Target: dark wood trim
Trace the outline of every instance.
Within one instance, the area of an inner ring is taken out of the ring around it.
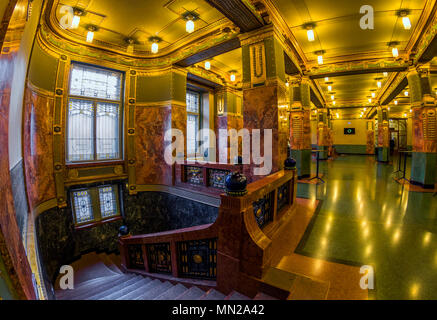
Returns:
[[[81,230],[88,229],[101,225],[108,223],[110,223],[122,220],[122,216],[120,214],[119,216],[107,218],[102,220],[80,225],[75,226],[75,230]]]
[[[68,169],[79,168],[96,167],[122,165],[126,164],[124,160],[119,160],[111,161],[113,160],[110,161],[97,161],[78,163],[67,163],[66,166]]]

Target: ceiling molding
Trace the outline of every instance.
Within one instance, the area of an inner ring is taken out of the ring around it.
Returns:
[[[166,47],[161,49],[158,54],[153,54],[149,51],[135,50],[132,52],[128,52],[128,43],[124,46],[106,42],[98,39],[94,39],[93,43],[88,43],[85,38],[65,29],[60,26],[56,16],[56,10],[61,0],[48,0],[45,5],[41,23],[47,25],[54,34],[61,38],[80,45],[112,52],[117,54],[132,58],[157,60],[160,58],[168,58],[169,56],[178,57],[177,62],[196,53],[198,51],[202,51],[208,48],[237,37],[239,32],[232,22],[225,18],[219,20],[206,26],[201,29],[178,40]]]
[[[326,77],[333,77],[353,75],[366,74],[373,73],[394,72],[398,72],[407,70],[409,65],[406,61],[401,60],[393,61],[382,59],[373,59],[371,60],[367,60],[343,63],[341,64],[327,64],[314,69],[310,72],[308,74],[311,79],[318,79]]]

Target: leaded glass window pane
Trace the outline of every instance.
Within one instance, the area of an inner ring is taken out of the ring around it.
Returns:
[[[110,103],[97,103],[96,126],[96,135],[97,157],[98,160],[111,159],[116,159],[120,157],[119,132],[119,105]]]
[[[187,117],[187,150],[188,154],[192,154],[196,153],[197,149],[197,134],[199,126],[199,116],[197,115],[188,114]]]
[[[68,161],[80,161],[93,160],[94,156],[93,125],[94,110],[93,109],[93,102],[84,100],[70,99],[69,103],[68,124],[68,136],[67,140],[68,150]]]
[[[67,161],[74,162],[97,160],[113,160],[122,158],[120,136],[122,115],[121,117],[122,98],[121,93],[123,77],[122,73],[79,64],[73,64],[71,70],[69,112],[68,116],[67,149]]]
[[[88,190],[77,191],[73,192],[73,196],[74,210],[76,221],[77,224],[88,222],[94,220],[91,197]]]
[[[70,95],[103,99],[108,100],[114,100],[119,101],[121,93],[122,75],[121,73],[91,67],[78,64],[74,64],[72,67],[70,85]]]
[[[117,209],[115,190],[112,186],[106,186],[104,187],[100,187],[99,190],[100,209],[102,218],[105,218],[117,215],[118,214]]]
[[[194,92],[187,91],[186,98],[187,108],[187,112],[194,113],[199,113],[200,105],[199,107],[200,101],[199,94]]]

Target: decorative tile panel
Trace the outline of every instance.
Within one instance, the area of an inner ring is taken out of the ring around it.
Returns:
[[[192,184],[199,185],[203,185],[203,172],[201,167],[186,166],[185,168],[185,172],[186,182]]]
[[[209,186],[214,188],[221,189],[225,190],[225,180],[226,176],[231,172],[227,170],[212,169],[208,169],[208,176]]]
[[[290,185],[289,182],[287,182],[278,188],[277,199],[277,213],[289,203],[289,189]]]
[[[180,274],[181,276],[193,278],[212,279],[216,279],[217,265],[217,238],[212,239],[196,240],[181,242],[178,243],[178,251]]]
[[[253,204],[254,213],[256,220],[258,224],[261,229],[265,227],[268,223],[273,221],[273,206],[274,192],[271,192],[262,198],[257,201],[256,200]]]
[[[134,269],[139,269],[144,270],[144,261],[143,256],[142,245],[129,245],[128,247],[129,267],[129,268]]]
[[[147,253],[148,257],[149,271],[153,273],[172,273],[171,260],[171,256],[170,243],[161,243],[159,244],[151,244],[147,245]]]

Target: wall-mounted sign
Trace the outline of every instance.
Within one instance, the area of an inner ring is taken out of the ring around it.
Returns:
[[[355,133],[355,128],[344,128],[344,134],[347,135],[354,135]]]

